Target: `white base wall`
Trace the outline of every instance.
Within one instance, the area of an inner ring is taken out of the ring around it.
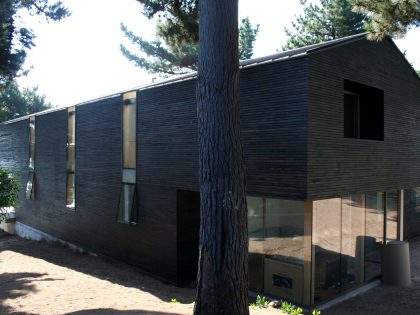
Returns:
[[[36,241],[40,241],[55,242],[67,247],[76,252],[86,252],[84,249],[74,244],[65,241],[55,237],[43,232],[17,221],[15,225],[15,234],[22,238]],[[91,254],[95,255],[92,252]]]

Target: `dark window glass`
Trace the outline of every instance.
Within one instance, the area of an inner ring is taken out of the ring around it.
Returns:
[[[360,118],[359,113],[360,115],[359,104],[359,96],[355,94],[349,94],[345,93],[344,96],[344,136],[348,138],[360,138]]]
[[[128,224],[137,224],[137,218],[136,195],[136,186],[132,184],[127,184],[123,183],[122,186],[119,203],[117,220],[119,223]]]
[[[264,208],[264,202],[262,197],[247,197],[248,215],[248,226],[249,248],[248,262],[249,270],[249,284],[250,288],[259,291],[263,291],[263,283],[264,277],[263,273],[264,269]]]
[[[344,137],[349,138],[355,138],[384,141],[384,93],[382,90],[350,81],[344,79]]]

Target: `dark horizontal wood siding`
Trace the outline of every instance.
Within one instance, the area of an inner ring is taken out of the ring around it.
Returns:
[[[14,123],[6,124],[0,126],[0,167],[8,170],[17,176],[18,181],[22,187],[19,194],[20,203],[25,197],[24,188],[28,179],[29,161],[29,120],[25,119]]]
[[[301,200],[306,200],[307,130],[308,84],[307,78],[308,64],[306,57],[283,61],[242,69],[240,79],[240,96],[242,137],[246,166],[247,194],[249,195]]]
[[[389,39],[380,43],[361,40],[348,44],[312,53],[309,58],[309,81],[310,91],[308,157],[308,175],[307,200],[328,198],[356,193],[375,192],[414,187],[420,185],[420,165],[418,161],[420,154],[420,81],[396,47]],[[344,79],[376,88],[384,91],[384,141],[348,138],[343,137],[344,125],[343,85]]]
[[[19,221],[49,234],[61,237],[66,235],[62,233],[71,233],[71,227],[62,229],[68,222],[66,204],[66,152],[67,130],[67,110],[60,110],[49,114],[36,116],[35,123],[35,200],[21,199],[17,211],[17,217]],[[25,146],[29,145],[29,137],[25,137]],[[26,186],[26,182],[22,189],[24,193]],[[26,159],[29,165],[29,155]],[[30,121],[25,121],[28,125]]]
[[[21,222],[59,238],[90,250],[114,257],[136,265],[146,271],[173,282],[182,283],[195,276],[197,247],[194,238],[198,229],[187,225],[197,223],[198,167],[196,103],[195,99],[196,81],[193,79],[137,91],[137,190],[138,224],[133,226],[116,223],[117,211],[121,188],[121,155],[122,145],[121,124],[122,96],[116,96],[76,106],[76,210],[66,208],[66,167],[67,109],[39,115],[36,119],[36,200],[22,199],[16,215]],[[306,122],[308,101],[307,88],[307,61],[304,57],[291,60],[255,66],[241,70],[241,105],[242,137],[246,162],[248,194],[291,199],[306,199]],[[8,166],[22,177],[22,193],[26,184],[28,169],[28,120],[0,125],[1,165]],[[182,204],[182,199],[186,196],[187,201],[191,197],[195,206]],[[186,193],[180,198],[180,190]]]

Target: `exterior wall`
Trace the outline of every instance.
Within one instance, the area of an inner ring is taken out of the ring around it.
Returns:
[[[183,229],[190,224],[198,224],[199,217],[198,182],[198,154],[195,91],[194,79],[137,91],[137,190],[138,224],[134,226],[117,223],[116,219],[121,187],[122,141],[121,119],[122,97],[117,96],[76,106],[76,207],[74,211],[66,207],[66,167],[67,109],[36,116],[36,200],[24,200],[24,190],[28,174],[28,119],[12,123],[0,125],[0,167],[6,167],[18,174],[21,179],[22,189],[21,203],[17,210],[17,219],[24,224],[81,247],[126,261],[160,277],[176,283],[182,283],[196,276],[197,229]],[[248,194],[299,199],[305,199],[306,183],[306,155],[307,61],[303,58],[247,68],[241,71],[241,111],[243,138],[247,171]],[[183,191],[186,198],[194,202],[195,206],[185,206],[179,193]]]
[[[270,196],[280,198],[304,200],[306,195],[306,115],[308,97],[307,92],[307,60],[303,58],[241,69],[241,111],[242,133],[247,175],[247,194],[255,196]],[[193,79],[172,84],[138,91],[138,116],[137,181],[140,193],[146,189],[162,203],[166,195],[162,195],[156,190],[160,185],[166,188],[168,193],[179,196],[179,191],[198,192],[198,152],[195,92],[196,80]],[[178,270],[178,282],[182,283],[196,276],[197,263],[193,258],[197,256],[198,248],[193,246],[197,237],[197,229],[191,229],[189,234],[184,231],[187,226],[199,223],[199,206],[192,196],[195,207],[180,205],[173,201],[169,201],[159,209],[160,222],[177,223],[178,249],[183,248],[177,252]],[[139,220],[148,215],[141,207],[142,197],[138,200],[140,207]],[[167,213],[161,210],[168,208]]]
[[[5,124],[0,126],[0,167],[8,169],[16,175],[22,188],[26,187],[26,183],[28,178],[29,162],[29,120],[25,119],[11,124]],[[20,201],[24,200],[25,196],[25,190],[21,189],[19,196]]]
[[[360,40],[352,43],[313,53],[309,56],[310,70],[309,80],[310,92],[308,154],[308,181],[307,198],[314,200],[357,193],[383,191],[414,187],[420,186],[420,165],[417,160],[420,155],[420,125],[418,121],[420,116],[420,81],[390,39],[380,43]],[[343,138],[343,79],[349,80],[380,89],[384,91],[384,141]]]

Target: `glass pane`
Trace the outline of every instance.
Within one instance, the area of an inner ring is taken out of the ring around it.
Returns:
[[[338,294],[340,289],[341,240],[341,198],[321,200],[313,202],[313,252],[315,263],[315,267],[313,271],[314,285],[314,301],[318,302]]]
[[[36,118],[32,117],[30,119],[30,125],[29,123],[30,131],[30,143],[35,143],[35,119]]]
[[[343,291],[355,285],[360,284],[364,281],[364,257],[363,253],[365,229],[365,204],[364,195],[360,194],[342,198],[342,223],[341,256],[341,287]]]
[[[68,145],[67,150],[67,171],[70,172],[75,172],[75,149],[74,145]]]
[[[30,150],[29,159],[29,165],[30,169],[32,169],[33,171],[35,164],[35,143],[30,143],[29,152]]]
[[[33,170],[35,166],[35,117],[30,117],[29,124],[29,168]]]
[[[75,208],[75,174],[69,173],[67,175],[67,194],[66,203],[67,207],[71,208]]]
[[[26,195],[25,193],[26,199],[34,199],[35,195],[34,193],[35,191],[35,186],[34,188],[35,182],[35,176],[34,172],[29,172],[28,181],[27,180],[26,191]]]
[[[292,201],[266,198],[266,210],[264,250],[265,254],[272,259],[279,260],[299,265],[303,265],[303,246],[304,224],[304,203],[299,201]]]
[[[272,295],[279,296],[289,300],[301,303],[303,299],[303,272],[304,258],[303,254],[304,242],[304,202],[300,201],[293,201],[265,198],[264,252],[265,256],[264,263],[264,291]]]
[[[69,112],[68,117],[68,127],[67,140],[68,144],[74,144],[75,142],[75,112]]]
[[[351,138],[360,138],[360,123],[359,102],[359,96],[355,94],[349,94],[345,93],[344,96],[344,137]]]
[[[135,185],[123,184],[120,196],[119,206],[117,220],[118,222],[126,224],[135,224],[137,220],[137,212],[135,204]]]
[[[248,225],[249,247],[249,256],[248,260],[249,264],[249,285],[251,289],[262,291],[263,289],[263,273],[264,259],[263,244],[264,240],[263,229],[263,197],[247,197],[248,213]]]
[[[387,192],[386,195],[386,235],[387,241],[393,240],[397,240],[398,236],[398,193],[396,192]]]
[[[124,168],[136,168],[136,104],[123,105],[123,159],[124,157],[123,164]]]
[[[383,243],[384,237],[384,193],[380,192],[376,193],[366,194],[366,215],[365,250],[365,280],[368,281],[380,275],[381,274],[380,257],[380,249]]]

